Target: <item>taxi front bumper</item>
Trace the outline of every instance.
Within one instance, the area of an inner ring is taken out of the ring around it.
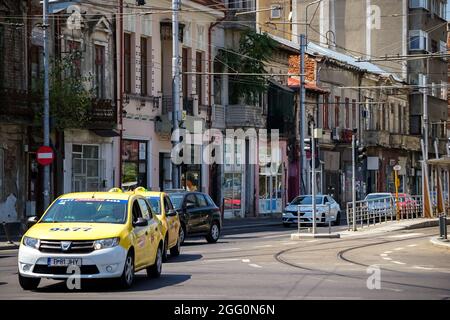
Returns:
[[[18,266],[20,275],[26,277],[42,278],[61,279],[65,279],[72,277],[76,274],[82,279],[116,278],[121,276],[124,268],[127,252],[122,246],[118,246],[94,251],[89,253],[77,254],[46,253],[30,247],[25,246],[21,244],[19,249],[18,262]],[[77,268],[69,268],[66,266],[50,266],[48,263],[49,258],[81,259],[81,265]]]

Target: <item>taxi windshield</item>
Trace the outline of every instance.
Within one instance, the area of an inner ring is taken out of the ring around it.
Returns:
[[[127,200],[103,199],[59,199],[52,205],[42,219],[41,222],[45,223],[68,222],[104,223],[119,224],[123,224],[126,222],[127,214]]]
[[[149,201],[152,211],[156,214],[161,214],[160,202],[160,198],[156,196],[154,197],[148,197],[147,200]]]

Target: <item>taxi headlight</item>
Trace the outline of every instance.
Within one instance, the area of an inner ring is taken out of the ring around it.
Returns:
[[[94,241],[94,249],[97,250],[108,248],[111,248],[116,246],[119,244],[120,238],[117,237],[115,238],[102,239]]]
[[[40,244],[40,240],[35,238],[27,237],[25,236],[23,240],[23,244],[26,246],[31,247],[37,249],[39,249]]]

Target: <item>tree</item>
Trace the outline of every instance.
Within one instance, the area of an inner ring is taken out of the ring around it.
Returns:
[[[82,128],[90,119],[90,110],[94,96],[93,89],[87,89],[92,80],[92,75],[82,77],[77,66],[81,58],[81,54],[78,50],[53,61],[51,71],[49,75],[50,91],[50,115],[52,126],[58,130],[63,130],[67,128]],[[37,121],[41,122],[43,114],[42,109],[37,114]],[[38,94],[43,96],[43,82],[38,88]]]
[[[265,63],[271,58],[275,45],[275,41],[269,37],[266,33],[260,34],[250,30],[243,33],[240,40],[238,50],[226,49],[221,49],[216,57],[216,61],[220,62],[222,67],[219,72],[237,73],[229,77],[230,103],[237,104],[242,101],[248,104],[256,104],[259,100],[259,94],[265,92],[268,86],[265,74]],[[239,73],[248,73],[257,75],[245,76],[239,75]]]

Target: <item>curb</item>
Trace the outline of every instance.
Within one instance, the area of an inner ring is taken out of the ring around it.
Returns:
[[[432,237],[430,240],[430,241],[432,244],[433,245],[440,248],[450,250],[450,240],[444,240],[439,238],[441,237]]]
[[[314,239],[336,239],[340,238],[340,234],[339,233],[323,234],[305,234],[293,233],[295,234],[291,234],[291,240],[295,240]]]
[[[12,250],[20,248],[19,247],[19,245],[15,244],[9,244],[0,246],[0,251]]]
[[[282,223],[280,222],[273,223],[253,224],[242,225],[230,226],[225,226],[224,225],[223,230],[227,230],[244,229],[254,227],[274,226],[282,226]]]

